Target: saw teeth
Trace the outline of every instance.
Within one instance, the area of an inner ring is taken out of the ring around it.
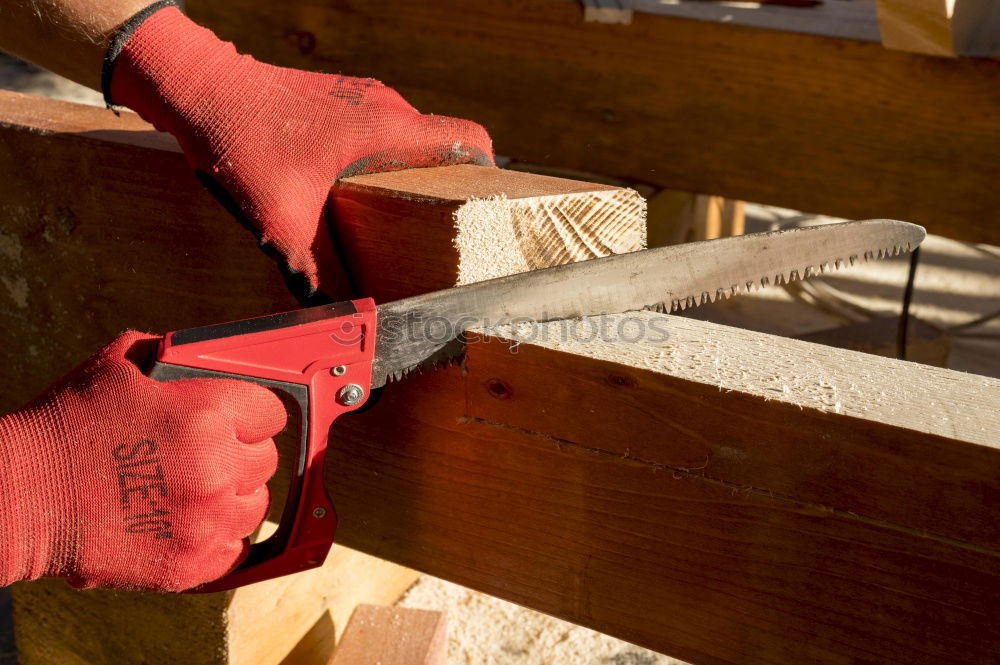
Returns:
[[[864,251],[860,259],[858,254],[849,255],[847,259],[839,258],[804,267],[803,269],[792,269],[786,273],[777,273],[772,277],[764,276],[757,280],[749,280],[741,284],[733,284],[728,287],[718,287],[714,293],[706,291],[697,296],[691,295],[671,300],[669,309],[664,302],[654,306],[657,311],[670,312],[677,312],[737,295],[743,290],[750,293],[772,286],[782,286],[797,281],[842,269],[849,265],[854,266],[861,260],[866,262],[898,255],[912,250],[912,243],[907,243],[905,248],[901,245],[894,245],[890,247]]]

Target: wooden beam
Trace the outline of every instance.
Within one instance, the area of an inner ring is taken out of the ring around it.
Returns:
[[[326,477],[341,519],[341,544],[431,573],[696,663],[855,662],[945,663],[998,661],[1000,630],[993,619],[1000,590],[1000,540],[994,509],[1000,490],[1000,381],[647,312],[545,326],[495,334],[470,345],[464,365],[388,385],[376,408],[338,421]],[[204,641],[192,649],[188,662],[233,662],[234,619],[252,633],[279,622],[245,610],[184,615],[187,598],[130,596],[127,619],[151,627],[144,639],[101,614],[123,604],[108,600],[103,611],[53,614],[50,607],[86,596],[60,586],[47,596],[22,597],[37,617],[26,664],[43,662],[55,639],[45,617],[56,616],[85,648],[90,662],[131,662],[158,649],[166,635],[206,634],[229,645],[209,656]],[[436,200],[462,201],[458,192],[444,197],[400,172],[344,182],[335,193],[364,192],[367,205],[337,209],[341,239],[358,238],[345,230],[414,220],[394,213],[406,199],[428,200],[429,218],[458,234],[478,217],[441,214]],[[22,163],[42,165],[60,139],[83,151],[132,151],[119,135],[47,134],[41,119],[30,125],[0,125],[0,136],[20,136],[19,153],[3,165],[4,183],[17,180]],[[418,248],[385,243],[372,246],[358,274],[375,290],[379,272]],[[3,192],[9,201],[63,203],[73,199],[65,186],[27,197],[14,185]],[[224,273],[218,283],[173,280],[172,308],[183,308],[188,291],[230,287]],[[172,279],[162,261],[124,279],[136,290],[150,280]],[[53,330],[69,331],[85,305],[71,300],[53,321]],[[24,348],[18,321],[3,328],[5,348]],[[97,325],[119,324],[134,314],[108,306]],[[127,175],[133,187],[149,186],[140,160],[122,158],[135,166]],[[168,219],[141,217],[122,221],[136,232]],[[108,250],[124,250],[115,234],[94,235]],[[78,229],[105,224],[104,217],[79,217]],[[33,258],[50,280],[71,279]],[[58,252],[64,239],[34,251]],[[255,279],[275,279],[269,265]],[[30,151],[32,135],[47,152]],[[41,214],[31,207],[22,226]],[[401,288],[387,276],[385,290]]]
[[[724,198],[665,189],[658,192],[648,200],[648,242],[652,247],[704,240],[743,234],[745,230],[745,203]]]
[[[637,179],[673,189],[705,193],[850,218],[890,217],[923,224],[931,232],[963,240],[1000,244],[1000,190],[993,185],[999,159],[1000,62],[969,59],[953,61],[887,50],[875,43],[635,12],[630,26],[583,23],[579,4],[562,0],[444,0],[427,4],[395,0],[350,5],[319,0],[267,1],[190,0],[185,4],[192,17],[261,59],[283,65],[377,77],[397,89],[423,111],[467,117],[482,122],[493,135],[497,152],[521,160]]]
[[[361,605],[355,611],[332,660],[329,665],[445,665],[447,654],[447,624],[444,612],[408,608]]]
[[[384,302],[461,284],[559,264],[641,249],[646,243],[645,200],[634,191],[618,187],[521,172],[470,166],[455,166],[431,170],[421,169],[350,178],[338,182],[332,190],[332,223],[341,245],[351,248],[346,260],[358,292]]]
[[[226,665],[240,663],[326,665],[338,637],[342,635],[354,608],[360,603],[394,603],[417,579],[415,571],[338,545],[322,568],[226,593],[199,595],[167,595],[98,591],[75,591],[60,580],[46,580],[14,585],[14,618],[19,661],[22,665],[99,665],[155,663],[181,663],[199,665]]]
[[[1000,382],[687,320],[650,314],[602,318],[605,332],[549,325],[533,328],[513,348],[496,337],[470,347],[464,367],[388,386],[379,408],[337,424],[338,447],[327,480],[344,515],[340,536],[347,544],[693,662],[746,663],[859,660],[915,662],[988,658],[1000,643],[1000,631],[980,624],[1000,587],[1000,536],[992,507],[999,489]],[[430,182],[411,173],[378,175],[380,186],[395,198],[426,195]],[[356,229],[381,217],[388,204],[340,209],[339,222]],[[371,288],[379,289],[382,254],[366,254]],[[957,615],[941,616],[940,605],[963,607]],[[645,335],[626,345],[620,331]],[[719,646],[719,634],[741,638]]]
[[[965,56],[1000,57],[1000,5],[992,0],[877,0],[878,16],[883,45],[888,48],[948,57]]]

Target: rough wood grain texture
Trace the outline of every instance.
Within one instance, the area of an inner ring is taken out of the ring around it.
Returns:
[[[172,139],[156,132],[129,112],[117,118],[109,111],[0,91],[0,317],[0,341],[4,350],[0,410],[15,408],[127,327],[157,332],[296,307],[272,262],[259,252],[251,235],[234,223],[195,180]],[[16,589],[16,626],[21,665],[185,662],[190,664],[279,663],[307,631],[317,647],[297,662],[324,665],[332,651],[334,632],[342,630],[358,602],[392,603],[416,578],[416,572],[341,547],[323,570],[207,598],[76,592],[59,581],[22,585]]]
[[[361,605],[354,612],[330,665],[444,665],[447,657],[447,624],[444,612],[406,608]]]
[[[965,240],[1000,244],[1000,188],[995,187],[996,164],[1000,162],[1000,85],[1000,62],[970,59],[956,61],[887,50],[879,44],[641,13],[627,27],[583,22],[580,4],[563,0],[443,0],[429,4],[387,0],[376,2],[190,0],[186,5],[191,16],[262,59],[284,65],[376,77],[393,86],[421,110],[475,119],[488,127],[499,153],[533,163],[552,164],[652,182],[665,187],[852,218],[897,218],[923,224],[930,232]]]
[[[264,664],[325,665],[355,606],[359,603],[392,603],[417,579],[415,571],[342,547],[336,547],[324,568],[226,593],[193,596],[77,591],[58,580],[22,583],[14,587],[16,633],[20,665],[96,665],[158,663],[190,663],[194,665],[253,665]],[[285,658],[294,652],[295,660]]]
[[[1000,594],[1000,565],[995,518],[1000,460],[997,437],[1000,382],[979,378],[687,320],[648,313],[642,320],[664,322],[672,337],[666,344],[563,344],[557,325],[511,352],[499,339],[471,346],[464,366],[389,385],[377,410],[341,422],[327,476],[343,518],[340,535],[344,543],[486,592],[591,627],[693,663],[996,663],[1000,652],[1000,635],[994,619]]]
[[[934,55],[954,57],[959,55],[994,57],[1000,56],[1000,5],[993,0],[877,0],[878,16],[883,45],[889,48]]]
[[[548,176],[471,166],[456,166],[433,170],[411,170],[344,179],[332,189],[334,218],[332,223],[342,244],[355,248],[345,258],[359,292],[383,302],[460,284],[559,264],[641,249],[646,243],[645,200],[633,190]],[[386,270],[386,258],[392,258],[393,270]]]
[[[127,112],[118,118],[102,109],[0,91],[0,317],[0,343],[7,353],[2,372],[6,388],[0,392],[0,409],[9,410],[24,402],[126,328],[158,332],[296,307],[273,267],[273,263],[256,249],[253,236],[234,223],[196,181],[174,141]]]

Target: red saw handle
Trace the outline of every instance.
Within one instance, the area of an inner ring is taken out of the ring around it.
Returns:
[[[333,542],[336,524],[334,508],[324,485],[323,470],[330,426],[339,415],[360,408],[369,397],[377,322],[375,304],[372,299],[361,299],[240,321],[173,332],[164,337],[148,376],[163,381],[192,378],[229,378],[248,380],[289,394],[301,409],[298,454],[281,520],[276,532],[265,541],[252,545],[248,557],[237,569],[220,579],[192,590],[196,592],[223,591],[321,566]]]

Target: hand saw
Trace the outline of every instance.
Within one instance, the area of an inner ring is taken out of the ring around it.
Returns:
[[[247,559],[232,573],[195,591],[222,591],[322,565],[333,540],[337,518],[322,477],[329,430],[338,416],[363,407],[373,389],[413,371],[456,359],[463,351],[463,334],[466,330],[527,321],[539,322],[646,309],[675,311],[773,284],[781,284],[852,264],[909,251],[919,245],[926,234],[921,226],[890,220],[868,220],[730,237],[604,257],[466,285],[379,305],[367,298],[169,333],[161,342],[149,376],[158,380],[213,377],[249,380],[290,395],[300,409],[298,453],[279,527],[271,537],[251,546]]]

